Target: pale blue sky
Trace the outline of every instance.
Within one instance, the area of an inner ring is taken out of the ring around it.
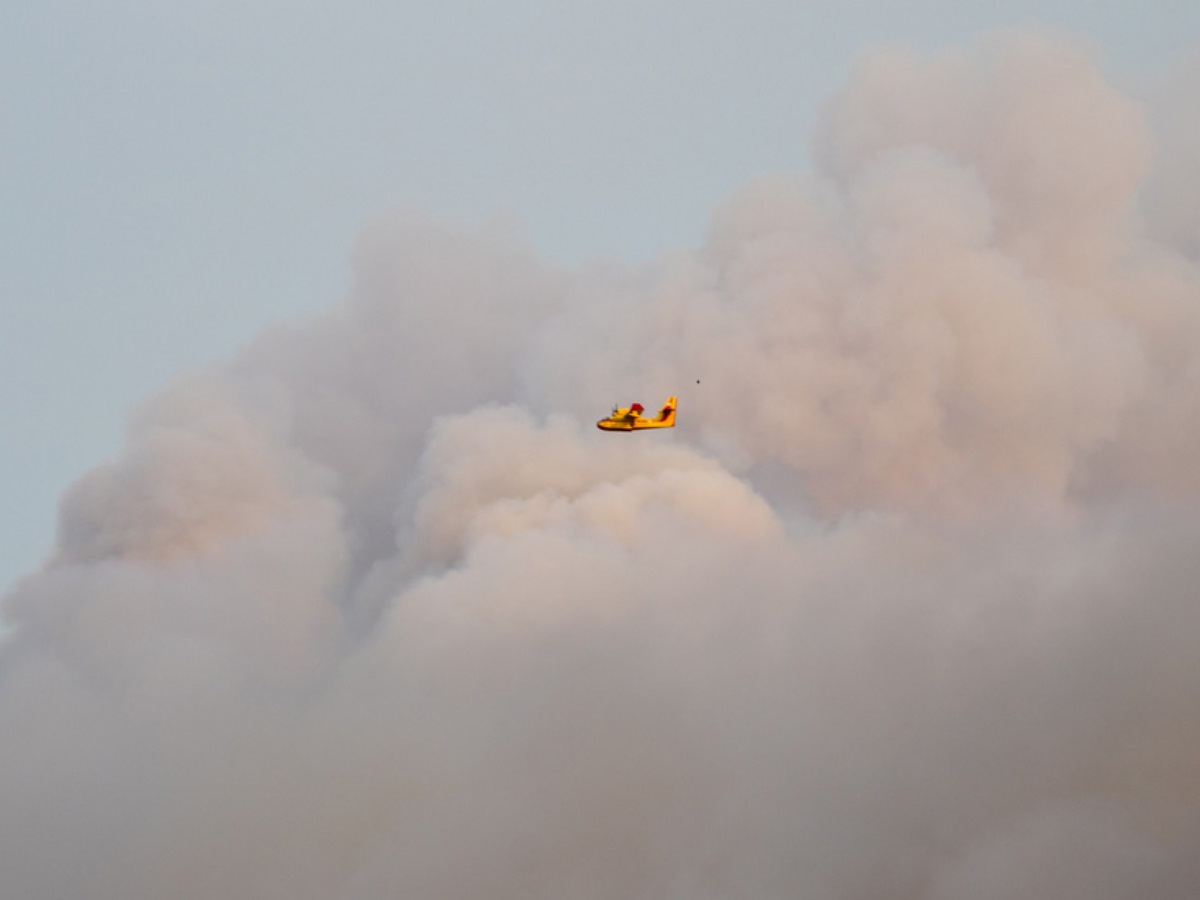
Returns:
[[[69,2],[6,4],[0,14],[0,468],[5,474],[0,535],[0,588],[38,563],[52,542],[57,496],[84,469],[119,450],[125,413],[182,368],[219,360],[269,322],[318,310],[346,293],[349,249],[366,219],[400,203],[471,223],[497,215],[517,219],[540,252],[565,264],[605,254],[636,261],[699,239],[713,205],[755,174],[805,168],[810,129],[821,100],[843,80],[854,55],[879,44],[902,42],[927,50],[972,42],[988,30],[1037,22],[1088,38],[1098,46],[1113,80],[1134,87],[1200,49],[1200,3],[1190,0],[1131,2],[944,0],[618,2],[453,0],[436,5],[360,0],[332,3],[231,0]]]

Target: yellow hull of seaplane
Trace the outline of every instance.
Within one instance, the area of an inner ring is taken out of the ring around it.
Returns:
[[[677,397],[669,397],[657,416],[652,418],[643,416],[644,408],[639,404],[634,404],[628,408],[614,407],[612,414],[596,423],[598,428],[605,431],[625,432],[674,427],[677,403]]]

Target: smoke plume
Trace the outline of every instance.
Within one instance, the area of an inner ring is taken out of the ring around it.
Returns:
[[[1017,32],[929,58],[898,50],[864,56],[823,111],[811,174],[750,183],[717,210],[703,246],[634,271],[606,264],[562,272],[503,229],[463,229],[400,211],[368,226],[358,248],[349,299],[316,320],[274,328],[220,369],[190,374],[136,411],[122,456],[87,473],[64,495],[54,556],[7,592],[0,674],[0,866],[4,896],[16,898],[774,898],[927,900],[1196,898],[1200,893],[1200,295],[1194,179],[1179,162],[1197,131],[1194,65],[1149,110],[1105,81],[1089,49],[1062,37]],[[591,426],[614,401],[654,404],[680,395],[675,432],[610,436]]]

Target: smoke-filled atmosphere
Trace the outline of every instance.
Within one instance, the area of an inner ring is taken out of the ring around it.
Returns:
[[[1085,42],[1024,29],[935,53],[893,47],[863,53],[816,116],[810,172],[763,174],[720,204],[697,246],[641,264],[552,262],[505,219],[476,227],[408,208],[377,216],[357,237],[344,299],[320,315],[271,327],[222,364],[189,371],[131,412],[123,451],[80,476],[62,496],[52,556],[6,590],[0,677],[0,895],[15,898],[628,898],[866,900],[1193,900],[1200,895],[1200,129],[1200,66],[1183,65],[1147,99],[1115,86]],[[616,435],[594,427],[615,403],[657,409],[669,394],[680,398],[676,428]]]

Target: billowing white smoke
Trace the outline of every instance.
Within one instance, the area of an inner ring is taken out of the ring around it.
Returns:
[[[1086,50],[1042,35],[1008,35],[973,51],[923,59],[898,51],[865,58],[823,116],[816,176],[751,184],[718,212],[704,248],[643,271],[555,272],[506,233],[468,233],[399,214],[367,230],[351,300],[319,321],[270,332],[222,371],[194,374],[146,406],[135,419],[124,456],[87,474],[64,498],[56,557],[8,592],[0,692],[0,893],[11,898],[777,897],[927,899],[1200,897],[1200,322],[1200,280],[1182,204],[1137,203],[1154,155],[1140,108],[1105,82]],[[682,398],[677,432],[615,437],[590,426],[614,399],[654,404],[675,391]],[[1192,90],[1174,113],[1195,118]]]

